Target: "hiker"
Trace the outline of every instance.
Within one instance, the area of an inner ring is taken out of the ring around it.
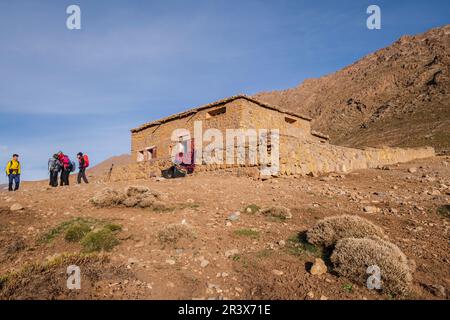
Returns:
[[[9,191],[16,191],[19,189],[20,183],[21,166],[19,160],[18,161],[19,155],[17,154],[13,154],[12,158],[8,163],[6,167],[6,173],[8,177],[9,183]],[[13,187],[13,183],[14,185],[14,190]]]
[[[58,186],[58,174],[61,169],[61,164],[58,158],[58,154],[55,154],[49,159],[48,164],[48,168],[50,176],[49,186],[56,187]]]
[[[184,177],[189,173],[193,173],[194,169],[194,166],[189,164],[184,163],[184,154],[183,152],[179,152],[175,157],[174,161],[174,165],[172,166],[168,169],[164,170],[161,171],[163,177],[167,179],[174,178],[179,178]]]
[[[70,172],[72,171],[71,164],[69,157],[62,152],[58,152],[58,159],[61,164],[60,186],[64,186],[65,185],[69,186],[69,180]]]
[[[79,171],[77,179],[77,183],[80,184],[82,179],[87,184],[88,184],[88,180],[85,173],[86,169],[89,165],[89,159],[87,155],[85,155],[81,152],[80,151],[77,155],[77,156],[79,163]]]

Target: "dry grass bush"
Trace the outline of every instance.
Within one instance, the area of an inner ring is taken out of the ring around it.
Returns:
[[[95,206],[102,207],[116,207],[120,206],[131,207],[137,207],[144,208],[153,207],[157,202],[159,208],[162,200],[166,200],[167,196],[161,193],[154,191],[152,191],[148,188],[144,186],[129,186],[123,191],[125,192],[110,189],[108,188],[97,194],[90,200]]]
[[[120,205],[126,198],[126,194],[122,192],[108,188],[107,188],[102,191],[98,193],[92,198],[91,197],[91,201],[95,206],[102,207],[112,207]]]
[[[183,224],[170,224],[161,229],[158,233],[158,239],[161,244],[177,244],[180,240],[184,239],[191,240],[195,238],[195,234],[191,227]]]
[[[381,291],[383,292],[400,296],[406,295],[411,292],[413,267],[409,264],[408,260],[401,250],[395,245],[376,236],[371,238],[346,238],[338,241],[330,258],[331,261],[337,274],[362,285],[366,285],[367,280],[370,275],[366,273],[368,267],[374,265],[379,266],[381,273]]]
[[[309,243],[320,246],[327,247],[331,246],[341,239],[346,238],[361,238],[373,236],[384,238],[385,236],[383,231],[380,227],[365,219],[354,215],[340,215],[326,218],[319,221],[317,223],[314,227],[307,231],[307,239]]]

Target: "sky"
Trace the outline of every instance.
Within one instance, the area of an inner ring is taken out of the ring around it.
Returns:
[[[92,165],[112,156],[130,152],[130,129],[164,116],[240,93],[253,94],[263,91],[285,89],[299,85],[304,79],[318,77],[334,72],[374,51],[387,46],[405,34],[417,34],[449,23],[450,0],[344,1],[193,0],[129,1],[113,0],[47,0],[0,0],[0,164],[3,169],[13,153],[20,154],[23,181],[47,178],[47,159],[60,149],[73,158],[79,150],[89,155]],[[368,5],[377,4],[381,10],[381,30],[369,30],[366,25]],[[68,6],[74,4],[81,8],[81,30],[69,30],[66,25]],[[6,183],[6,174],[0,174],[0,183]]]

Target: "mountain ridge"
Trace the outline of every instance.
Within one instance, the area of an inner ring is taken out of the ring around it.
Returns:
[[[430,145],[441,151],[449,151],[450,145],[450,24],[416,35],[405,35],[386,48],[382,48],[335,72],[319,78],[307,79],[298,86],[290,89],[257,93],[253,97],[267,103],[275,104],[296,112],[302,113],[313,118],[312,128],[330,136],[332,143],[346,146],[357,147],[369,146],[378,147],[386,145],[390,146],[409,147]]]

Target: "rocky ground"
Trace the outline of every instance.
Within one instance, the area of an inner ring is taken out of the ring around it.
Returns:
[[[331,174],[319,177],[279,178],[264,181],[232,176],[225,173],[203,174],[175,180],[156,179],[108,183],[93,179],[89,185],[49,188],[45,182],[24,183],[21,191],[14,193],[0,192],[0,299],[52,298],[66,299],[290,299],[399,299],[389,294],[376,292],[337,275],[321,251],[303,242],[299,236],[324,217],[347,214],[364,217],[380,227],[416,266],[412,293],[405,299],[446,299],[450,288],[449,220],[450,190],[450,157],[437,157],[409,163],[343,174]],[[156,205],[148,207],[97,207],[89,200],[106,187],[121,190],[131,185],[147,187],[161,196]],[[66,269],[72,263],[81,268],[81,290],[68,290]],[[266,215],[262,209],[282,205],[291,215]],[[99,253],[95,236],[107,236],[107,242],[99,247],[107,250]],[[94,232],[94,237],[85,236],[81,241],[78,233]],[[317,258],[324,258],[326,265],[314,264]]]

